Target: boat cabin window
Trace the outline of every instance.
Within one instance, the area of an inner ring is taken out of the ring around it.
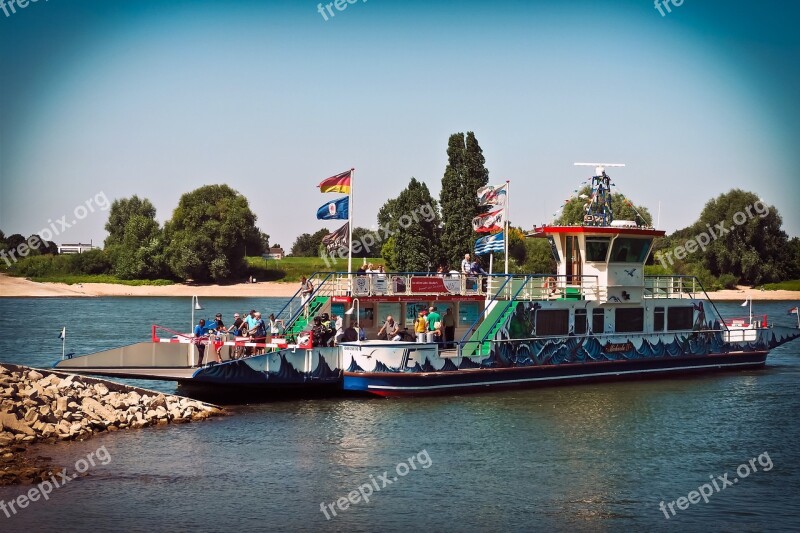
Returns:
[[[615,311],[615,332],[640,332],[644,331],[644,308],[617,308]]]
[[[565,335],[569,333],[569,309],[562,310],[539,310],[536,314],[536,336]]]
[[[669,307],[667,313],[667,328],[669,331],[684,330],[691,330],[693,327],[693,314],[694,308],[690,306],[686,307]]]
[[[548,236],[547,239],[550,245],[552,255],[556,262],[557,263],[561,263],[560,258],[558,252],[558,250],[554,239],[552,236]]]
[[[654,331],[659,332],[664,330],[665,320],[665,314],[664,307],[655,307],[654,310],[653,320],[654,328],[653,326]]]
[[[586,334],[587,330],[587,309],[576,309],[574,313],[574,333],[580,335]]]
[[[594,309],[592,313],[592,331],[598,334],[604,332],[604,318],[605,314],[603,309]]]
[[[586,260],[592,262],[606,262],[611,239],[608,237],[586,237]]]
[[[614,240],[614,242],[611,253],[610,262],[644,263],[649,251],[652,239],[640,239],[620,237]]]

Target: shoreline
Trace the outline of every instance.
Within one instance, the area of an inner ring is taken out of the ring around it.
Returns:
[[[271,282],[243,283],[228,285],[201,285],[179,284],[164,286],[133,286],[103,283],[91,283],[70,285],[62,283],[36,282],[21,278],[0,274],[0,298],[14,297],[27,298],[72,297],[187,297],[195,296],[206,297],[275,297],[288,298],[294,295],[299,288],[299,282]],[[800,291],[778,290],[762,290],[755,288],[740,286],[736,289],[723,290],[708,293],[709,298],[714,301],[743,301],[748,298],[757,301],[800,301]]]

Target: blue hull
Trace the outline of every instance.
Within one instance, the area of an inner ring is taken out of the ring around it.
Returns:
[[[644,360],[627,360],[506,368],[486,368],[464,369],[447,372],[399,373],[389,372],[344,372],[344,387],[345,391],[362,392],[382,396],[396,396],[445,394],[582,382],[631,378],[661,377],[667,375],[715,371],[726,369],[736,370],[763,367],[766,361],[767,351],[745,353],[664,358]]]

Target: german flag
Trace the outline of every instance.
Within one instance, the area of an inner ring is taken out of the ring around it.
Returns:
[[[347,171],[323,180],[318,186],[321,193],[331,192],[349,194],[351,186],[351,177],[352,169]]]

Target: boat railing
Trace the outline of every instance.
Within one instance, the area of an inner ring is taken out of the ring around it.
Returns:
[[[305,287],[300,287],[275,316],[276,320],[283,321],[285,331],[289,331],[299,317],[303,316],[306,308],[304,304],[302,292]],[[306,278],[311,282],[313,289],[307,300],[309,302],[313,300],[316,296],[329,296],[336,292],[336,288],[331,286],[331,280],[334,273],[328,272],[315,272]]]
[[[518,277],[513,280],[511,285],[506,288],[507,299],[530,301],[565,300],[602,300],[606,293],[606,288],[600,286],[598,275],[564,275],[536,274],[523,277]],[[523,290],[517,291],[517,287]]]
[[[691,299],[695,299],[700,295],[705,295],[705,291],[699,280],[694,276],[675,275],[673,276],[645,276],[644,281],[644,298],[650,298],[657,299],[661,298],[666,299],[681,299],[686,298]]]
[[[512,275],[500,274],[475,275],[455,273],[406,272],[360,273],[337,272],[333,274],[335,282],[331,285],[334,289],[330,296],[351,296],[356,297],[389,296],[434,296],[441,295],[482,296],[492,298]]]

